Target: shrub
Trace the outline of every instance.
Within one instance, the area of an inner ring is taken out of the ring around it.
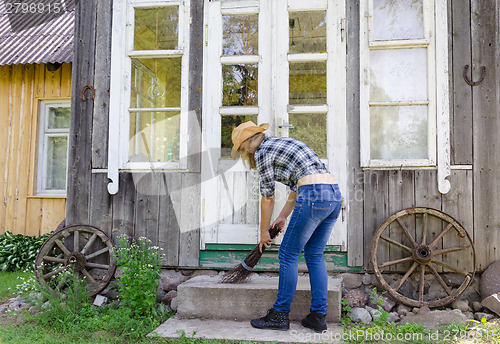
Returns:
[[[0,271],[9,271],[32,270],[34,267],[34,262],[41,246],[52,233],[49,233],[38,237],[26,236],[19,234],[15,235],[8,231],[0,235]]]

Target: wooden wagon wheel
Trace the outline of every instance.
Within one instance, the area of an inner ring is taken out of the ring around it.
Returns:
[[[446,305],[457,299],[460,294],[464,292],[473,280],[475,272],[475,250],[472,240],[461,224],[452,217],[438,210],[425,207],[416,207],[401,210],[388,217],[375,232],[372,243],[371,260],[375,275],[385,290],[395,299],[407,305],[417,307],[438,307]],[[395,277],[394,273],[405,273],[402,277]]]
[[[68,271],[78,278],[84,278],[91,296],[100,292],[110,283],[116,268],[116,262],[112,257],[113,243],[106,233],[95,227],[88,225],[74,225],[60,229],[48,238],[42,246],[36,258],[35,265],[35,274],[38,282],[54,291],[64,291],[70,278]]]

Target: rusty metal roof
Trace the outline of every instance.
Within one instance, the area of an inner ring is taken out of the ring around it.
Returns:
[[[0,0],[0,65],[51,63],[68,63],[72,61],[73,55],[74,20],[75,15],[74,6],[74,0],[45,1],[35,0]]]

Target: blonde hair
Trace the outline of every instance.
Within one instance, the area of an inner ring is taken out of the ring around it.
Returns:
[[[249,142],[248,146],[248,150],[243,151],[241,154],[241,158],[244,163],[244,164],[248,164],[249,168],[252,169],[257,169],[254,157],[255,152],[266,135],[264,133],[260,132],[261,133],[257,133],[245,140]]]

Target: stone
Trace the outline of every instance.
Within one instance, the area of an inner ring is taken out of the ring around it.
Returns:
[[[490,310],[500,316],[500,293],[499,293],[491,295],[483,300],[482,305]]]
[[[377,292],[377,295],[374,299],[370,296],[368,304],[370,307],[378,309],[379,305],[380,306],[387,312],[391,312],[397,302],[389,296],[388,295]]]
[[[424,306],[419,309],[417,314],[422,315],[422,314],[426,314],[431,312],[430,308],[426,306]]]
[[[416,315],[412,313],[408,313],[407,315],[402,317],[398,325],[399,326],[405,325],[407,323],[417,323],[421,324],[426,328],[432,330],[438,330],[444,325],[457,324],[462,325],[466,325],[468,321],[465,315],[461,311],[457,310],[438,310],[434,311],[420,313]]]
[[[396,309],[397,314],[400,316],[408,315],[406,314],[410,312],[411,312],[411,308],[403,304],[399,304]]]
[[[480,293],[480,277],[476,275],[474,279],[470,285],[459,297],[460,300],[465,300],[469,302],[481,302],[482,300]]]
[[[102,295],[96,295],[95,299],[93,303],[94,306],[101,307],[105,304],[108,303],[108,298]]]
[[[493,263],[482,273],[480,281],[480,293],[483,300],[489,296],[500,292],[500,278],[497,276],[500,276],[500,260]]]
[[[8,305],[7,304],[4,304],[0,305],[0,314],[4,314],[7,310],[8,309]]]
[[[471,312],[472,310],[467,301],[463,300],[456,300],[452,302],[451,307],[453,309],[457,309],[463,312]]]
[[[372,317],[368,311],[366,309],[358,307],[356,307],[351,309],[351,317],[354,323],[355,322],[367,324],[371,322],[372,321]]]
[[[465,276],[462,275],[457,273],[447,273],[439,275],[443,278],[443,279],[446,284],[451,288],[457,288],[462,285],[465,280]]]
[[[381,315],[382,317],[382,312],[376,309],[371,308],[369,311],[370,314],[373,320],[380,318]]]
[[[420,309],[421,308],[415,307],[413,308],[412,309],[412,313],[417,314],[418,314],[418,313]]]
[[[387,321],[390,322],[395,323],[399,321],[400,321],[400,317],[397,312],[390,312]]]
[[[161,302],[167,305],[170,305],[171,301],[176,297],[177,297],[178,292],[174,290],[170,291],[161,299]]]
[[[171,311],[171,309],[167,304],[163,303],[160,303],[155,306],[160,313],[165,314]]]
[[[172,290],[177,290],[178,285],[188,280],[190,278],[187,276],[185,276],[180,273],[173,270],[165,270],[159,275],[161,276],[160,283],[161,288],[166,292],[168,292]]]
[[[192,275],[194,271],[195,270],[181,270],[181,273],[182,275],[187,277]]]
[[[472,304],[472,308],[474,312],[479,312],[483,310],[483,304],[482,306],[481,302],[475,301]]]
[[[367,301],[367,297],[363,291],[357,290],[350,290],[345,294],[344,298],[348,303],[350,307],[363,307],[365,306]]]
[[[338,276],[338,277],[342,278],[343,282],[343,287],[349,290],[350,289],[356,289],[362,286],[363,282],[362,281],[362,277],[360,274],[348,273],[343,273]]]
[[[362,278],[362,282],[364,286],[370,285],[372,280],[372,276],[370,274],[366,273],[365,273]]]
[[[177,311],[178,306],[177,297],[176,297],[172,299],[170,304],[170,308],[175,312]]]
[[[478,321],[480,321],[484,318],[488,321],[492,319],[493,319],[494,316],[491,314],[486,313],[482,312],[478,312],[474,314],[474,319]]]
[[[474,320],[474,313],[472,312],[463,312],[463,313],[469,321],[470,320]]]
[[[199,269],[201,270],[195,270],[191,276],[191,278],[193,278],[199,276],[214,276],[218,275],[218,272],[215,270],[203,270]]]

